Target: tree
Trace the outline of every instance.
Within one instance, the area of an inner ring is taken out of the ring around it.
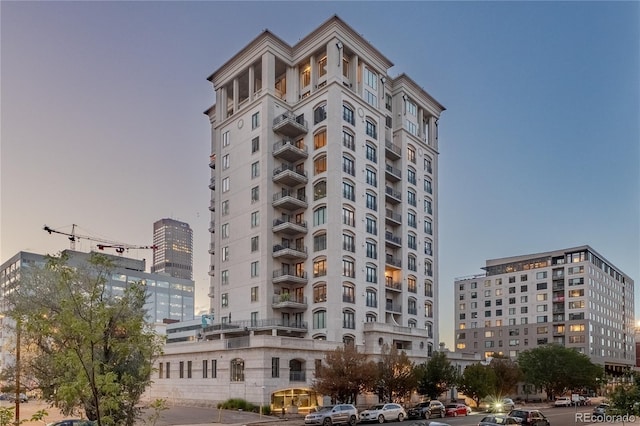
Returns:
[[[636,373],[632,375],[634,379],[632,382],[618,384],[609,396],[610,403],[613,410],[607,414],[620,415],[640,415],[640,375]]]
[[[312,386],[315,391],[324,395],[330,395],[332,402],[355,403],[358,394],[373,387],[375,381],[376,367],[374,362],[368,360],[366,355],[358,352],[355,345],[348,344],[343,347],[337,347],[335,350],[325,353],[325,360],[316,376]]]
[[[603,371],[602,367],[591,362],[589,357],[573,349],[556,344],[549,344],[522,352],[518,358],[518,363],[523,373],[526,382],[544,389],[548,398],[553,399],[554,395],[560,395],[568,390],[586,387],[593,388],[597,385],[597,379],[603,377]]]
[[[388,402],[400,402],[405,400],[415,388],[417,383],[414,371],[415,367],[404,351],[400,351],[394,346],[384,344],[382,347],[381,361],[378,365],[378,376],[376,389],[381,400]]]
[[[494,356],[489,365],[495,374],[495,389],[494,393],[498,396],[503,397],[510,394],[515,390],[517,383],[522,380],[522,372],[518,364],[508,358],[500,356]]]
[[[458,376],[456,369],[451,364],[447,357],[445,352],[434,352],[432,357],[429,361],[418,366],[416,372],[418,380],[417,390],[421,394],[429,396],[430,399],[437,399],[439,395],[445,392],[456,384]]]
[[[152,366],[161,349],[161,339],[144,323],[146,292],[143,283],[131,283],[120,293],[112,292],[107,284],[113,265],[104,255],[92,253],[86,264],[72,268],[67,263],[68,259],[65,255],[48,257],[45,268],[35,266],[23,267],[19,283],[7,298],[12,307],[10,314],[19,325],[23,341],[36,347],[35,356],[22,368],[29,369],[37,380],[45,398],[67,415],[82,407],[88,418],[96,421],[98,425],[133,425],[139,414],[137,405],[143,393],[150,383]]]
[[[479,407],[481,400],[486,397],[495,393],[496,385],[496,377],[495,370],[488,365],[484,365],[480,363],[478,363],[467,366],[458,381],[458,390],[475,401],[477,407]]]

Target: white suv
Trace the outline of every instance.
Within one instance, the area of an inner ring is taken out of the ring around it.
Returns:
[[[554,405],[557,407],[565,406],[570,406],[573,404],[571,399],[568,397],[558,397],[555,401]]]
[[[338,404],[338,405],[319,407],[317,411],[309,414],[305,418],[305,425],[318,425],[327,426],[344,424],[354,426],[358,420],[358,411],[352,404]]]

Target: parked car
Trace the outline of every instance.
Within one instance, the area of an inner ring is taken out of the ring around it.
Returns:
[[[593,415],[598,416],[602,416],[606,415],[607,411],[609,407],[609,404],[603,403],[600,404],[593,408]]]
[[[447,404],[445,407],[445,412],[446,416],[465,416],[471,414],[471,408],[465,404],[457,403],[452,404]]]
[[[28,398],[26,394],[22,393],[21,392],[19,396],[21,404],[22,403],[26,403],[28,402]],[[10,401],[11,402],[15,402],[16,398],[16,395],[12,393],[8,394],[7,395],[6,400]]]
[[[489,411],[494,412],[509,412],[515,408],[515,404],[513,400],[509,398],[503,398],[503,399],[492,402],[489,407]]]
[[[530,410],[516,409],[518,410],[513,410],[508,414],[510,417],[514,417],[520,419],[522,426],[550,426],[549,420],[538,410]]]
[[[319,407],[316,412],[310,413],[305,416],[305,425],[316,425],[329,426],[334,425],[347,424],[352,426],[356,424],[358,420],[358,410],[351,404],[340,404],[336,405]]]
[[[506,425],[518,425],[521,423],[520,419],[504,415],[492,415],[486,416],[478,423],[478,426],[485,426]]]
[[[97,424],[97,422],[90,421],[85,419],[65,419],[55,422],[46,424],[48,425],[46,426],[93,426]]]
[[[435,417],[445,418],[446,413],[446,408],[443,403],[437,400],[432,400],[419,403],[407,410],[408,418],[413,419],[429,419]]]
[[[564,407],[571,406],[573,405],[573,401],[568,397],[557,397],[554,403],[555,408],[556,407]]]
[[[382,423],[393,420],[402,421],[407,417],[407,413],[401,405],[394,403],[388,403],[384,404],[378,404],[373,406],[368,409],[364,410],[360,413],[360,422],[375,422]]]

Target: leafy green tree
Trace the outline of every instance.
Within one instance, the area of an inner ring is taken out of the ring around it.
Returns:
[[[105,256],[93,253],[86,264],[75,267],[68,266],[68,259],[65,255],[49,257],[45,268],[33,266],[23,268],[19,283],[7,297],[12,307],[10,314],[20,325],[22,341],[35,347],[35,355],[25,366],[37,380],[45,398],[68,416],[78,407],[84,409],[87,418],[97,421],[97,425],[133,425],[139,414],[138,403],[143,393],[150,383],[153,362],[161,350],[161,339],[144,323],[146,292],[143,283],[132,283],[120,294],[113,293],[107,284],[113,265]]]
[[[613,410],[612,410],[611,414],[623,415],[627,414],[640,415],[640,376],[637,372],[631,375],[634,379],[632,383],[623,383],[616,386],[609,396],[610,403]]]
[[[431,399],[437,399],[439,395],[445,392],[456,384],[458,377],[456,369],[451,364],[447,357],[445,352],[438,351],[433,353],[432,358],[427,362],[419,365],[416,369],[416,373],[418,381],[417,390],[420,394],[426,395]]]
[[[497,380],[495,370],[488,365],[484,365],[480,363],[476,363],[466,367],[459,379],[457,384],[458,390],[475,401],[477,407],[479,407],[481,400],[490,395],[495,394],[496,384]]]
[[[376,377],[376,367],[374,362],[368,360],[366,355],[357,351],[357,348],[353,345],[348,344],[343,347],[338,347],[332,351],[326,352],[324,361],[320,369],[313,382],[312,387],[318,393],[329,396],[333,402],[354,403],[356,402],[357,395],[373,387]]]
[[[589,357],[572,349],[556,344],[549,344],[519,353],[518,363],[523,373],[525,381],[537,387],[543,388],[551,400],[556,395],[561,395],[568,390],[586,387],[593,388],[597,385],[597,379],[603,377],[603,371],[602,367],[591,362]]]
[[[382,347],[381,360],[378,366],[378,376],[376,389],[381,400],[391,402],[401,402],[405,400],[415,388],[417,383],[414,371],[415,367],[404,351],[400,351],[394,346],[384,344]]]
[[[522,372],[517,363],[508,358],[500,356],[497,356],[492,359],[489,365],[495,374],[495,389],[494,394],[501,397],[507,396],[515,390],[517,383],[521,381],[523,376]]]

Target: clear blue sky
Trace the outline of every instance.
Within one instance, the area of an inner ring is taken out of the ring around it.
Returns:
[[[210,129],[203,111],[214,102],[213,90],[205,78],[266,28],[293,45],[335,13],[395,63],[390,75],[405,72],[447,108],[440,120],[440,336],[450,347],[453,341],[453,282],[456,277],[479,273],[486,259],[538,252],[588,244],[639,283],[640,193],[640,2],[58,2],[0,2],[1,160],[0,261],[4,261],[21,250],[53,254],[70,246],[64,237],[44,233],[43,224],[69,232],[73,223],[79,225],[78,233],[139,245],[151,244],[153,221],[167,216],[190,223],[194,231],[194,265],[199,307],[208,306],[208,229]],[[132,257],[151,259],[151,252],[128,253]],[[89,250],[88,240],[77,247]]]

